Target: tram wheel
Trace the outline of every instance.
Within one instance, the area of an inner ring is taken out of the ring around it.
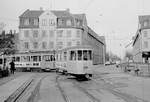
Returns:
[[[85,78],[88,79],[90,79],[91,75],[89,74],[85,74]]]

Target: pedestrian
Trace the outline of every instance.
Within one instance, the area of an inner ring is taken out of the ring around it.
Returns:
[[[10,62],[10,69],[12,74],[14,74],[15,68],[15,64],[13,60]]]

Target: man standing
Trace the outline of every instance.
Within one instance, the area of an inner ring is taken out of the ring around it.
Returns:
[[[13,60],[10,62],[10,69],[12,74],[14,74],[15,68],[15,64]]]

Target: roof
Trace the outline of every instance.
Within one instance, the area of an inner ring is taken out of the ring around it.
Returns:
[[[72,17],[70,13],[69,12],[65,10],[61,10],[57,11],[58,10],[54,10],[50,11],[53,12],[55,16],[56,15],[58,17]]]
[[[133,41],[132,47],[133,45],[134,47],[134,45],[137,40],[139,36],[140,30],[137,30],[135,37]]]
[[[56,15],[58,17],[70,17],[77,18],[81,20],[83,20],[85,16],[85,14],[71,14],[69,11],[65,10],[52,10],[51,12],[55,14],[53,15]],[[22,17],[38,17],[44,12],[46,11],[40,10],[31,10],[27,9],[22,15],[19,16]]]
[[[97,40],[105,45],[105,40],[102,38],[105,38],[98,35],[89,27],[88,28],[88,33],[97,39]]]
[[[83,20],[85,16],[85,14],[73,14],[73,17],[78,19]]]
[[[44,11],[42,10],[31,10],[27,9],[20,17],[35,17],[35,18],[40,16]]]

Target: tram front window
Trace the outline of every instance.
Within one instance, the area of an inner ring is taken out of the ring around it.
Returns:
[[[87,55],[87,50],[83,50],[83,60],[88,60],[88,55],[87,57],[88,53]]]
[[[88,57],[89,55],[88,59],[91,60],[92,60],[92,51],[90,49],[88,52]]]
[[[0,64],[2,64],[3,63],[3,59],[0,59]]]
[[[78,50],[78,60],[82,60],[82,50]]]
[[[64,59],[66,62],[67,58],[67,52],[64,52]]]
[[[71,51],[70,54],[70,60],[76,60],[76,52],[75,51]]]
[[[15,60],[16,62],[20,62],[20,57],[16,57]]]

